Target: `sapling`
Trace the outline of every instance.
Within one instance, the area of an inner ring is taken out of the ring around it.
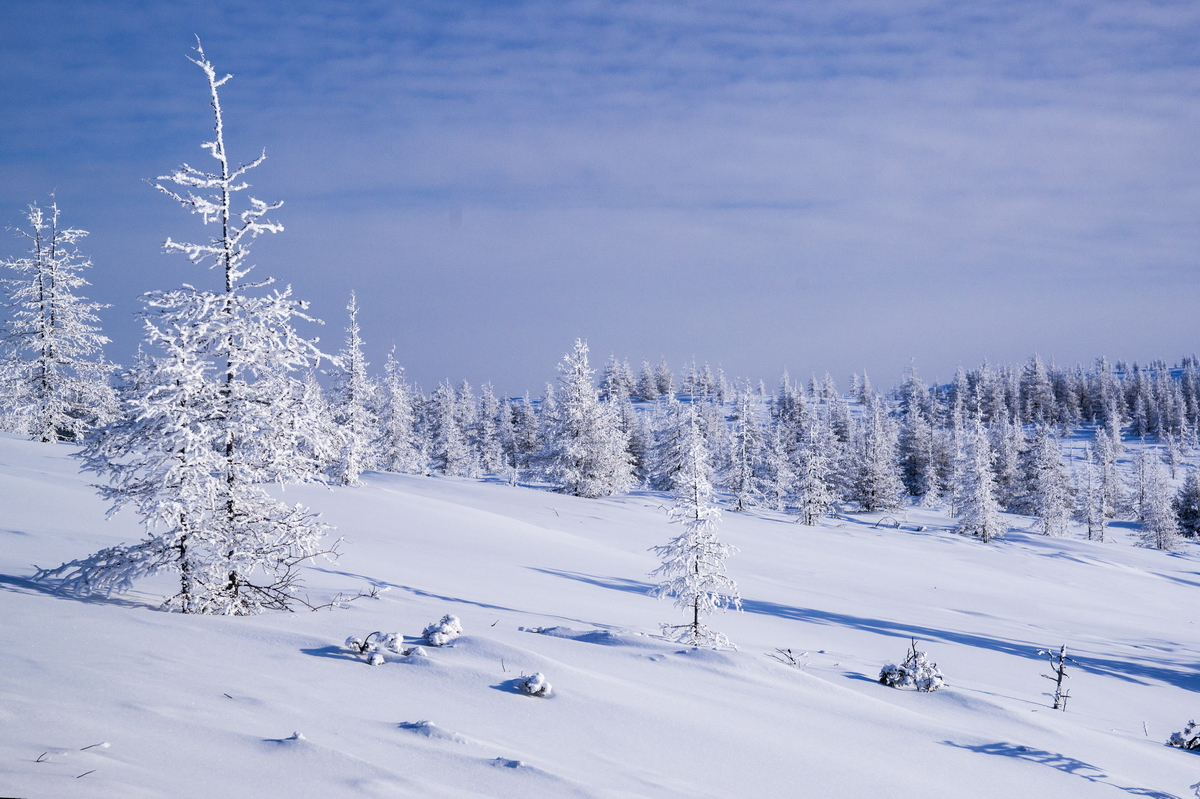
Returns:
[[[423,634],[431,646],[442,647],[461,635],[463,631],[461,622],[457,616],[447,613],[441,620],[426,627]]]
[[[515,687],[522,692],[530,696],[539,697],[547,697],[551,694],[552,688],[542,673],[538,672],[528,676],[523,676],[515,682]]]
[[[945,686],[944,677],[935,663],[929,661],[926,653],[917,650],[915,639],[911,639],[910,649],[904,661],[900,664],[887,664],[880,670],[879,683],[897,688],[915,687],[918,692],[933,692]]]
[[[348,650],[361,657],[371,665],[380,665],[385,661],[382,649],[386,649],[402,656],[425,656],[425,650],[419,646],[406,649],[401,646],[403,638],[397,633],[385,633],[376,630],[363,638],[351,637],[347,638],[345,646]]]
[[[1077,661],[1065,655],[1066,647],[1064,643],[1057,654],[1050,650],[1039,649],[1037,654],[1047,656],[1052,667],[1053,675],[1041,675],[1055,682],[1056,686],[1054,694],[1054,700],[1053,709],[1065,711],[1066,703],[1069,696],[1069,690],[1064,689],[1063,682],[1069,676],[1066,672],[1066,666],[1068,662],[1078,665]]]
[[[1200,749],[1200,731],[1197,724],[1194,720],[1190,720],[1181,732],[1173,732],[1167,741],[1167,745],[1187,750],[1193,750]]]

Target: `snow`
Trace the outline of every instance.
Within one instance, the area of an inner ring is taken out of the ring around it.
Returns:
[[[361,487],[298,486],[276,496],[317,509],[345,540],[339,560],[305,567],[305,594],[317,605],[340,597],[344,608],[242,617],[190,616],[155,609],[175,589],[168,577],[152,578],[109,600],[64,598],[29,579],[35,570],[141,537],[132,513],[104,520],[105,505],[78,472],[73,447],[0,439],[0,796],[135,797],[537,797],[806,796],[837,797],[1190,796],[1200,759],[1164,742],[1197,714],[1199,634],[1192,610],[1200,584],[1200,553],[1190,541],[1169,553],[1131,546],[1137,531],[1114,524],[1111,543],[1044,537],[1024,531],[1030,519],[1003,515],[1013,529],[991,544],[951,533],[954,522],[936,509],[853,515],[806,527],[771,511],[724,512],[721,537],[741,550],[729,567],[741,590],[744,611],[718,614],[710,620],[740,646],[737,651],[681,648],[658,637],[659,624],[680,622],[679,611],[648,596],[657,559],[647,550],[670,535],[663,494],[642,492],[591,500],[480,480],[365,473]],[[347,637],[394,630],[412,647],[429,621],[450,615],[460,618],[464,634],[422,656],[390,656],[373,668],[342,646]],[[876,682],[880,667],[905,651],[913,637],[947,675],[949,685],[936,693],[899,692]],[[1046,661],[1036,651],[1065,644],[1073,657],[1068,712],[1051,711]],[[544,702],[520,694],[517,681],[539,672],[551,678],[554,693]],[[780,648],[797,653],[796,667],[767,656]]]

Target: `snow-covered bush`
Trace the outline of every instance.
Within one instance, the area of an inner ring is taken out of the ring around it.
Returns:
[[[880,672],[879,683],[897,688],[915,687],[918,692],[933,692],[945,686],[944,677],[935,663],[929,661],[926,653],[916,650],[915,638],[905,659],[901,664],[886,664]]]
[[[1167,742],[1167,745],[1187,750],[1193,750],[1200,749],[1200,729],[1197,729],[1197,723],[1191,719],[1181,732],[1173,732]]]
[[[447,614],[439,621],[426,627],[423,633],[430,645],[438,647],[444,646],[463,633],[460,620],[456,615]]]
[[[551,693],[552,687],[543,674],[538,672],[531,675],[519,678],[515,683],[515,687],[522,692],[528,695],[538,697],[548,697]]]
[[[360,639],[356,637],[349,637],[345,642],[345,648],[362,658],[371,665],[381,665],[384,661],[383,650],[387,650],[406,657],[413,656],[423,656],[427,654],[423,647],[419,646],[406,649],[402,647],[402,637],[397,633],[384,633],[376,631]]]

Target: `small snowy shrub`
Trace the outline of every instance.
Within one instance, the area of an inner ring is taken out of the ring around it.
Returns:
[[[430,645],[438,647],[444,646],[461,634],[463,630],[459,619],[456,615],[446,614],[440,621],[425,627],[423,634]]]
[[[905,660],[900,664],[886,664],[880,672],[879,683],[897,688],[915,687],[918,692],[933,692],[945,686],[944,677],[935,664],[929,661],[926,653],[916,650],[914,638]]]
[[[426,651],[419,646],[404,650],[401,645],[402,639],[398,633],[384,633],[376,631],[360,639],[356,637],[348,637],[345,643],[345,648],[362,658],[371,665],[381,665],[385,660],[382,650],[388,650],[402,656],[426,656]]]
[[[542,673],[538,672],[528,676],[524,676],[518,679],[515,684],[515,688],[528,695],[538,697],[546,697],[551,694],[552,688]]]
[[[1173,732],[1167,742],[1167,745],[1187,750],[1193,750],[1200,749],[1200,730],[1197,729],[1197,724],[1194,720],[1190,720],[1182,732]]]

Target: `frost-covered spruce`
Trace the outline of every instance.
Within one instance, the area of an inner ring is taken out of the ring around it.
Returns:
[[[962,454],[955,470],[956,481],[954,506],[958,520],[956,532],[976,536],[986,543],[1003,534],[1005,527],[1000,516],[1000,508],[992,475],[991,453],[988,437],[977,415],[966,431],[963,440]]]
[[[437,647],[442,647],[461,635],[463,631],[461,622],[456,615],[447,614],[438,621],[426,627],[422,633],[430,645]]]
[[[395,360],[394,349],[388,355],[385,365],[385,377],[381,392],[380,437],[379,465],[386,471],[407,474],[424,474],[426,458],[421,449],[421,440],[416,431],[416,413],[413,388],[405,380],[403,367]]]
[[[1048,426],[1042,425],[1037,428],[1023,459],[1023,494],[1021,505],[1024,510],[1037,518],[1037,525],[1044,536],[1060,536],[1065,534],[1072,507],[1069,479],[1058,442]]]
[[[801,523],[814,526],[821,517],[832,509],[836,501],[834,462],[833,451],[836,443],[825,419],[815,418],[810,421],[799,442],[793,456],[795,462],[796,476],[793,492]]]
[[[651,593],[658,597],[674,597],[676,606],[687,611],[691,618],[684,624],[663,624],[663,633],[673,640],[692,646],[732,646],[727,637],[706,627],[701,620],[719,608],[740,608],[741,604],[736,583],[726,576],[724,561],[737,550],[733,546],[720,543],[716,535],[716,524],[720,517],[720,511],[711,505],[711,466],[697,415],[690,406],[682,449],[684,456],[674,476],[673,492],[677,500],[669,513],[670,521],[682,524],[684,531],[665,545],[653,547],[651,551],[663,558],[662,564],[650,574],[664,579]]]
[[[1174,503],[1178,525],[1181,533],[1188,538],[1195,538],[1200,532],[1200,471],[1195,467],[1189,467],[1182,486],[1176,496]]]
[[[1161,462],[1158,457],[1148,456],[1146,460],[1144,477],[1145,485],[1141,493],[1142,499],[1139,516],[1142,521],[1140,540],[1141,545],[1163,550],[1170,550],[1175,548],[1178,542],[1179,530],[1176,513],[1172,503],[1173,493],[1167,482]]]
[[[30,204],[27,214],[31,229],[16,232],[28,241],[28,256],[0,262],[18,276],[2,280],[11,311],[1,336],[12,352],[0,373],[0,416],[3,428],[41,441],[76,440],[88,429],[112,420],[117,414],[117,400],[108,380],[113,367],[103,361],[101,349],[109,340],[100,333],[96,311],[104,306],[77,295],[76,290],[88,284],[81,272],[92,265],[77,249],[77,242],[87,235],[87,231],[60,227],[58,206],[54,202],[46,209]]]
[[[729,431],[728,461],[726,465],[724,479],[725,487],[733,496],[733,509],[739,512],[754,504],[761,498],[760,482],[755,467],[760,458],[763,445],[763,434],[756,400],[747,384],[739,390],[735,399]]]
[[[209,262],[223,271],[224,291],[215,292],[189,287],[145,295],[147,352],[128,380],[125,417],[88,438],[83,467],[109,479],[99,492],[112,503],[110,514],[130,505],[141,517],[147,536],[141,543],[108,548],[91,556],[37,573],[39,578],[59,578],[61,590],[82,594],[126,590],[135,579],[164,571],[178,574],[180,591],[166,601],[166,607],[196,613],[249,614],[268,609],[289,609],[297,600],[300,564],[320,553],[320,540],[329,528],[302,506],[286,506],[257,485],[265,479],[284,481],[305,478],[288,447],[290,403],[281,403],[282,387],[294,372],[311,368],[320,355],[314,345],[299,336],[292,325],[306,307],[284,291],[262,292],[269,281],[245,283],[249,242],[259,234],[283,230],[265,216],[279,206],[250,198],[247,210],[235,211],[232,200],[248,186],[243,176],[266,156],[233,169],[226,152],[218,90],[230,76],[219,78],[198,45],[196,63],[206,74],[216,119],[215,138],[203,146],[218,163],[219,171],[211,174],[185,165],[162,180],[182,188],[184,195],[158,184],[158,188],[210,223],[217,223],[219,235],[203,245],[166,241],[166,250],[185,254],[194,264]]]
[[[539,697],[549,697],[552,692],[552,686],[547,680],[544,674],[537,672],[537,673],[519,678],[515,681],[515,687],[521,692],[530,696]]]
[[[905,491],[896,454],[897,436],[895,424],[888,416],[882,402],[872,402],[869,409],[870,415],[860,432],[856,448],[856,464],[852,487],[853,498],[864,511],[869,512],[898,509],[902,505]]]
[[[377,387],[367,372],[367,363],[363,353],[360,327],[357,321],[358,305],[353,291],[347,309],[349,316],[345,344],[338,356],[337,365],[331,371],[334,418],[337,424],[341,440],[340,452],[331,469],[332,477],[342,485],[358,485],[361,472],[375,468],[378,442]]]
[[[560,386],[553,408],[546,410],[543,425],[544,446],[538,458],[543,476],[565,493],[592,498],[611,495],[627,490],[633,482],[632,460],[628,451],[628,441],[623,431],[617,403],[600,401],[592,381],[593,371],[588,364],[588,347],[583,341],[577,339],[573,349],[560,364]]]

